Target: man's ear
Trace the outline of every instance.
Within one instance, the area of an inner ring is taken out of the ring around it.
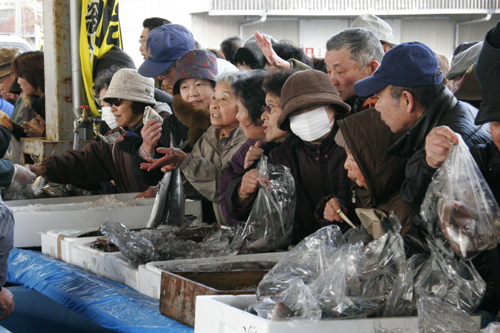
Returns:
[[[415,111],[414,107],[416,102],[413,96],[410,92],[406,91],[403,91],[401,95],[402,99],[403,106],[406,108],[406,112],[409,113],[411,113]]]
[[[373,75],[373,74],[378,67],[379,67],[380,63],[378,61],[374,60],[373,60],[367,65],[367,69],[368,71],[370,76]]]

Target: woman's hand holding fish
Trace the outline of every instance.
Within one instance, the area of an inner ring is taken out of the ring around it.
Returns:
[[[342,217],[336,212],[340,209],[346,213],[347,213],[347,209],[341,205],[337,199],[336,198],[332,198],[326,203],[323,215],[325,219],[331,222],[335,221],[338,222],[343,222],[343,221]]]
[[[244,168],[246,169],[252,165],[255,161],[260,159],[263,155],[265,151],[261,148],[261,142],[257,141],[254,146],[251,146],[248,151],[245,158],[244,164]]]
[[[157,148],[157,152],[161,153],[166,155],[159,159],[147,159],[149,163],[141,163],[141,169],[146,169],[150,171],[158,167],[163,167],[160,169],[164,172],[171,171],[173,170],[186,159],[187,155],[185,152],[180,149],[176,148]]]
[[[141,136],[143,140],[142,146],[143,150],[149,154],[153,154],[156,147],[157,143],[161,136],[162,129],[162,125],[158,123],[158,119],[150,119],[144,126],[141,131]]]
[[[247,172],[246,172],[242,179],[242,181],[240,185],[239,192],[240,196],[245,197],[246,197],[255,192],[256,192],[259,186],[259,170],[257,169],[253,169]]]

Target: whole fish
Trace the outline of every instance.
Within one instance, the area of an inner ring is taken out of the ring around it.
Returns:
[[[168,225],[180,226],[184,223],[185,209],[185,195],[183,186],[182,182],[181,171],[177,168],[171,172],[172,174],[170,184],[168,199],[168,210],[167,221],[166,219]]]
[[[158,189],[152,211],[149,219],[147,223],[146,227],[151,228],[155,228],[161,224],[165,224],[167,217],[168,211],[168,207],[167,203],[172,173],[171,171],[165,173],[158,185]]]

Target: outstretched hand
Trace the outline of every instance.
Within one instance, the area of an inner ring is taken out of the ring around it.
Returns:
[[[256,31],[255,36],[255,40],[261,49],[269,64],[280,69],[288,69],[291,67],[290,63],[278,56],[272,47],[272,42],[264,36],[259,33],[259,31]]]
[[[446,159],[452,144],[459,144],[459,135],[446,126],[441,126],[439,127],[433,128],[426,138],[425,147],[426,157],[426,161],[429,166],[436,169],[442,165]]]
[[[141,131],[141,137],[143,138],[142,149],[149,154],[153,154],[157,144],[161,136],[162,129],[162,125],[158,123],[158,119],[151,119],[144,125]]]
[[[347,213],[347,209],[341,205],[339,201],[335,198],[332,198],[326,203],[323,215],[325,219],[331,222],[343,222],[343,221],[342,217],[336,212],[340,209],[345,213]]]
[[[148,163],[141,163],[140,168],[142,169],[146,169],[150,171],[159,167],[163,167],[160,169],[164,172],[172,171],[173,170],[186,159],[187,155],[185,152],[180,149],[176,148],[157,148],[157,152],[166,155],[158,159],[147,159]]]

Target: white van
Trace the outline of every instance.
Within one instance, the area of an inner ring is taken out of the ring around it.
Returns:
[[[15,47],[19,49],[21,53],[32,50],[31,46],[29,45],[27,41],[20,37],[8,35],[0,35],[0,48],[11,46]]]

